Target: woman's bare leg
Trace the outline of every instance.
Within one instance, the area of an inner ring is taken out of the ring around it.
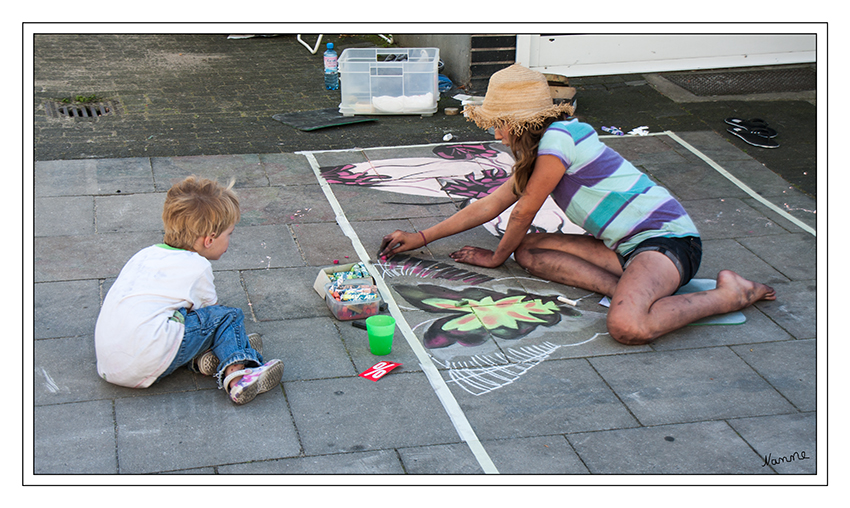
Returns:
[[[705,317],[740,310],[760,300],[775,300],[775,291],[768,286],[745,279],[736,273],[728,270],[721,271],[718,276],[716,289],[694,293],[678,295],[673,294],[678,288],[680,276],[676,268],[666,255],[653,251],[646,251],[635,256],[620,279],[611,301],[607,320],[608,330],[612,337],[625,344],[645,344],[664,334],[676,330]]]
[[[585,289],[609,296],[612,296],[622,273],[622,269],[618,256],[600,241],[590,236],[541,233],[528,234],[514,254],[515,260],[533,275],[548,280]]]
[[[717,277],[717,289],[675,296],[681,276],[675,266],[666,255],[653,251],[642,252],[634,257],[624,273],[621,267],[618,256],[597,239],[581,235],[529,234],[514,254],[516,261],[534,275],[552,281],[585,289],[609,296],[611,300],[607,321],[609,332],[616,340],[628,344],[645,344],[666,333],[680,328],[705,317],[740,310],[760,300],[775,300],[775,291],[768,286],[745,279],[736,273],[728,270],[721,271]]]

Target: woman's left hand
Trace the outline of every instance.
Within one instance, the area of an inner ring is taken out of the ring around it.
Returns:
[[[495,259],[495,253],[491,250],[470,246],[466,246],[461,249],[449,255],[455,261],[482,267],[493,268],[500,266],[502,263]]]

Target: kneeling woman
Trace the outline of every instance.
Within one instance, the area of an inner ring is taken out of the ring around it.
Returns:
[[[511,178],[487,197],[474,202],[434,227],[413,233],[398,230],[384,237],[379,256],[391,256],[484,224],[515,204],[504,235],[495,251],[466,246],[450,255],[456,261],[484,267],[498,267],[513,254],[518,263],[537,277],[596,292],[612,297],[607,319],[608,331],[616,340],[628,344],[643,344],[704,317],[740,310],[759,300],[775,300],[773,288],[747,280],[729,269],[719,272],[716,289],[684,295],[673,295],[697,273],[702,251],[698,230],[680,203],[599,139],[592,127],[569,117],[574,110],[567,104],[553,105],[547,81],[543,74],[515,64],[492,75],[482,106],[466,106],[466,116],[484,129],[495,128],[495,137],[511,148],[516,160]],[[536,214],[550,194],[571,221],[585,229],[590,235],[527,232]]]

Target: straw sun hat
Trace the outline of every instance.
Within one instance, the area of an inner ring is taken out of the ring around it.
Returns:
[[[514,64],[493,74],[490,79],[483,103],[481,106],[467,105],[463,111],[468,121],[474,121],[480,128],[487,129],[492,127],[508,129],[510,133],[518,136],[527,128],[541,125],[547,118],[560,116],[565,113],[571,116],[575,109],[567,103],[556,105],[553,102],[547,80],[543,74],[517,64]]]

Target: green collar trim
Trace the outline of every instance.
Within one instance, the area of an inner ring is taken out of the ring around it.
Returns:
[[[164,243],[160,243],[155,246],[170,250],[181,251],[186,249],[182,249],[174,247]]]

